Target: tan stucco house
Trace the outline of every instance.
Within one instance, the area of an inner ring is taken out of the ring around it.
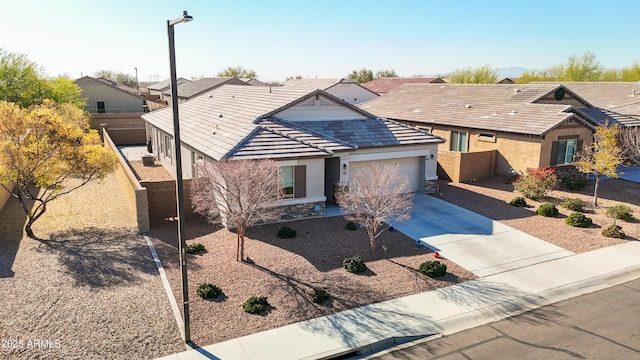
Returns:
[[[440,145],[438,150],[439,174],[457,182],[461,182],[495,175],[508,176],[514,171],[524,171],[529,168],[570,165],[581,146],[591,144],[594,124],[588,117],[575,109],[593,107],[588,102],[562,85],[550,84],[405,84],[373,101],[359,105],[362,109],[376,115],[410,125],[446,139],[447,143]]]
[[[283,186],[291,196],[281,201],[286,219],[324,215],[325,202],[334,202],[335,189],[349,182],[352,168],[374,162],[399,164],[401,171],[408,176],[413,192],[433,191],[437,178],[437,147],[444,139],[391,120],[379,118],[322,90],[275,87],[225,85],[186,102],[179,107],[183,176],[187,179],[194,177],[194,167],[197,161],[218,161],[222,159],[257,159],[268,158],[277,161],[281,169]],[[171,173],[175,174],[172,109],[167,108],[144,115],[148,136],[152,138],[154,154]]]
[[[144,97],[135,94],[135,89],[131,92],[125,90],[119,85],[104,79],[98,79],[88,76],[84,76],[74,81],[81,90],[81,97],[87,99],[86,110],[92,114],[115,113],[142,113],[144,110]]]

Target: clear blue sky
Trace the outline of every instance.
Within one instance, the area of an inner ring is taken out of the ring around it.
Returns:
[[[299,75],[306,77],[344,77],[354,69],[367,68],[372,70],[393,69],[401,76],[442,74],[456,69],[487,64],[495,68],[515,66],[530,69],[541,69],[566,62],[567,56],[592,51],[606,68],[622,68],[640,60],[638,28],[640,1],[563,1],[545,2],[525,0],[500,1],[462,0],[324,0],[266,1],[228,0],[172,1],[110,0],[106,1],[84,0],[4,0],[0,25],[0,46],[11,52],[23,53],[44,68],[46,75],[66,74],[75,78],[103,69],[134,73],[137,66],[140,81],[167,79],[169,75],[166,21],[177,17],[186,9],[195,21],[175,26],[178,77],[212,76],[228,66],[241,66],[255,70],[262,81],[283,80],[286,76]]]

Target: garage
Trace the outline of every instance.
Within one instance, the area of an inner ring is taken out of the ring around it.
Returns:
[[[411,192],[424,192],[424,157],[418,156],[413,157],[395,158],[380,160],[356,161],[351,161],[350,164],[351,170],[357,169],[358,167],[370,165],[374,163],[398,165],[402,173],[406,174],[410,183]],[[349,173],[353,174],[353,171]]]

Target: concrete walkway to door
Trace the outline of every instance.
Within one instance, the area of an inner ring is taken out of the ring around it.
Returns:
[[[415,194],[411,219],[394,225],[395,229],[438,252],[444,257],[449,259],[480,277],[487,276],[535,264],[574,255],[574,253],[455,205],[432,196],[421,194]]]

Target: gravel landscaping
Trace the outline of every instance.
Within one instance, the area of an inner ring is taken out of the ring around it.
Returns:
[[[44,240],[38,241],[22,236],[25,217],[17,201],[11,198],[0,214],[0,295],[2,302],[0,309],[0,338],[2,342],[0,359],[143,359],[167,355],[185,349],[156,268],[144,238],[136,233],[134,219],[115,177],[109,176],[101,183],[95,182],[51,203],[45,215],[34,224],[34,233]]]

